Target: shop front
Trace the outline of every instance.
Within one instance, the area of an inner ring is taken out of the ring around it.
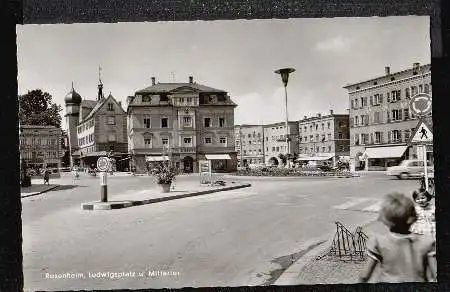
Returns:
[[[398,165],[402,160],[406,159],[409,155],[407,150],[408,146],[404,145],[399,146],[390,146],[378,147],[366,148],[366,149],[362,156],[363,162],[364,160],[365,170],[372,171],[382,171],[387,169],[387,167],[394,166]]]

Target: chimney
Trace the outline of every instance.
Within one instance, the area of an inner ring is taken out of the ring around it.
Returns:
[[[191,83],[192,85],[193,81],[193,76],[189,76],[189,83]]]
[[[390,75],[390,68],[391,67],[387,66],[385,68],[385,75]]]
[[[414,70],[418,70],[420,66],[420,63],[416,63],[418,62],[414,63],[413,64],[413,68]]]
[[[331,116],[332,114],[333,116],[334,112],[331,108],[330,113]]]
[[[307,118],[306,114],[304,117],[305,121]]]
[[[318,113],[317,116],[319,118],[321,118],[321,113]]]
[[[156,82],[156,78],[155,77],[151,77],[152,82],[152,86],[154,86]]]
[[[119,106],[122,107],[121,101],[118,101]]]

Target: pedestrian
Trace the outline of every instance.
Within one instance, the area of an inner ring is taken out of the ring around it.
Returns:
[[[389,228],[389,232],[382,234],[376,234],[370,237],[367,245],[368,255],[368,262],[366,268],[362,273],[359,281],[363,283],[370,281],[376,266],[380,266],[380,273],[378,282],[396,283],[405,282],[429,282],[436,281],[436,260],[435,255],[436,249],[435,240],[429,235],[421,235],[409,232],[410,227],[417,219],[414,203],[411,199],[400,193],[393,193],[386,196],[381,206],[379,214],[379,220]]]
[[[45,184],[49,185],[50,172],[48,168],[47,167],[44,171],[43,179],[44,181],[44,186]]]
[[[78,168],[75,166],[74,165],[72,172],[72,176],[73,180],[72,181],[74,185],[77,182],[75,181],[79,179],[79,177]]]
[[[435,204],[431,202],[432,196],[428,191],[423,188],[421,188],[413,192],[412,196],[415,203],[415,208],[417,215],[417,220],[411,227],[411,232],[418,234],[426,234],[431,235],[434,239],[436,235],[435,208]]]

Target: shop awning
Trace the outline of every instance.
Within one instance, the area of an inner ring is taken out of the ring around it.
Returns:
[[[167,156],[147,156],[145,157],[146,161],[168,161],[169,159],[169,157]]]
[[[322,161],[330,159],[334,157],[334,155],[329,155],[327,156],[315,156],[301,157],[297,158],[297,161]]]
[[[227,154],[205,154],[206,159],[209,160],[229,160],[232,158]]]
[[[401,157],[406,150],[408,146],[392,146],[388,147],[382,147],[366,148],[366,149],[363,155],[363,158],[375,159],[376,158],[397,158]]]

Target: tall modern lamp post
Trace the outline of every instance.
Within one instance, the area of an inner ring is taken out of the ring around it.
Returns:
[[[289,159],[290,153],[289,140],[288,119],[288,112],[287,91],[287,87],[289,76],[289,74],[294,72],[296,70],[292,68],[282,68],[284,69],[279,69],[275,71],[276,74],[280,74],[281,76],[282,81],[284,85],[285,93],[285,102],[286,112],[285,118],[286,118],[285,122],[286,134],[286,138],[285,136],[287,147],[287,157],[286,164],[287,168],[290,168],[290,163]]]

